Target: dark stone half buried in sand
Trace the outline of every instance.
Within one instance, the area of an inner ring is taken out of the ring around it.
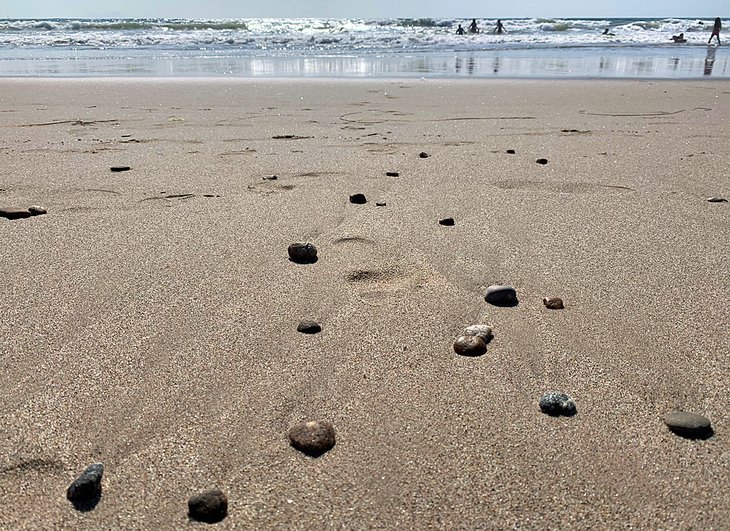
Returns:
[[[10,220],[21,219],[31,217],[31,212],[27,209],[18,208],[12,207],[0,207],[0,217],[6,218]]]
[[[518,302],[515,288],[509,285],[492,285],[487,288],[484,298],[486,302],[498,306],[516,306]]]
[[[207,523],[214,523],[222,521],[227,516],[228,500],[224,492],[217,488],[215,488],[190,497],[188,501],[188,513],[189,517],[195,520]]]
[[[486,346],[493,338],[493,329],[490,325],[482,324],[477,324],[467,327],[464,331],[464,336],[476,336],[482,339]]]
[[[708,202],[717,203],[724,203],[729,201],[723,197],[715,196],[716,197],[711,197],[707,199]]]
[[[508,154],[514,154],[517,152],[513,149],[507,149],[506,152]]]
[[[701,415],[693,413],[680,411],[674,411],[665,417],[664,422],[672,432],[683,437],[693,439],[704,439],[708,438],[714,434],[710,420]]]
[[[386,176],[394,177],[398,177],[399,176],[399,172],[393,171],[387,171],[386,174]]]
[[[540,158],[536,160],[536,163],[543,165],[544,165],[548,164],[548,160],[545,158]]]
[[[278,178],[278,176],[276,175],[268,175],[261,178],[264,180],[277,180]]]
[[[122,172],[131,170],[131,167],[127,166],[113,166],[110,168],[111,172]]]
[[[382,207],[386,206],[386,202],[376,202],[376,206],[378,207]]]
[[[453,226],[455,223],[454,219],[450,217],[446,218],[444,218],[439,220],[438,224],[445,226]]]
[[[102,485],[101,485],[104,469],[103,463],[96,463],[87,467],[82,473],[67,489],[67,499],[73,503],[76,509],[84,511],[93,509],[98,502],[101,496]]]
[[[303,320],[298,324],[297,329],[298,332],[306,334],[315,334],[321,332],[321,325],[314,321],[308,320]]]
[[[569,395],[562,393],[553,391],[545,393],[540,399],[539,406],[542,412],[552,416],[571,416],[575,415],[577,411],[575,402],[573,400]]]
[[[422,158],[428,158],[429,156],[429,154],[423,151],[419,153],[419,157]]]
[[[549,309],[564,309],[564,304],[562,299],[558,297],[547,297],[542,299],[545,306]]]
[[[28,208],[29,213],[30,212],[32,216],[43,215],[47,214],[47,210],[43,207],[38,205],[34,205],[29,207]]]
[[[317,457],[330,450],[335,444],[335,431],[333,426],[330,422],[322,420],[316,420],[303,423],[291,427],[288,434],[291,445],[298,450],[310,456]]]
[[[358,193],[359,194],[355,194],[351,195],[349,199],[350,203],[357,204],[363,204],[367,203],[367,200],[364,194]]]
[[[487,348],[485,343],[481,337],[474,335],[464,335],[457,338],[453,345],[453,349],[457,354],[465,356],[480,356],[486,353]]]
[[[313,263],[317,261],[317,249],[312,243],[294,243],[288,246],[288,251],[289,259],[294,262],[304,264],[309,263]]]

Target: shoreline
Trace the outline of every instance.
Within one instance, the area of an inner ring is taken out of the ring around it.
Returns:
[[[730,81],[581,80],[249,79],[5,79],[0,79],[0,206],[43,205],[48,214],[12,221],[0,218],[4,295],[0,300],[0,357],[6,381],[0,392],[0,498],[4,503],[0,528],[182,528],[189,525],[186,501],[199,491],[219,486],[230,500],[223,528],[609,528],[721,528],[730,518],[730,440],[728,428],[730,287],[729,203],[708,203],[709,196],[730,197],[729,151]],[[306,457],[289,445],[291,426],[315,418],[333,423],[336,446],[319,458]],[[90,512],[77,512],[64,495],[86,465],[105,463],[101,502]],[[710,418],[716,434],[707,440],[688,440],[669,432],[662,418],[677,408]],[[495,336],[481,357],[458,356],[451,347],[466,325],[492,324]],[[540,395],[555,389],[574,397],[577,416],[554,418],[540,412]],[[486,286],[505,283],[516,287],[519,305],[503,308],[484,302]],[[293,264],[286,256],[291,242],[313,242],[319,250],[317,263]],[[296,324],[309,318],[321,324],[320,334],[301,334]],[[545,309],[542,297],[562,297],[565,310]],[[348,202],[356,192],[367,196],[365,205]]]

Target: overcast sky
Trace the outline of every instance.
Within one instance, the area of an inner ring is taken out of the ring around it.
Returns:
[[[439,17],[446,18],[576,17],[580,18],[597,17],[710,17],[730,15],[730,0],[615,0],[611,1],[581,0],[531,0],[499,2],[478,0],[284,0],[13,0],[0,0],[0,18],[89,18],[112,17],[188,18],[316,17],[351,18]]]

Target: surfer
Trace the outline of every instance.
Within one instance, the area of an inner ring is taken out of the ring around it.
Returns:
[[[457,29],[456,32],[457,35],[463,35],[465,34],[465,30],[463,28],[461,24],[459,24]]]
[[[722,28],[722,25],[720,17],[716,17],[713,28],[712,33],[709,40],[708,41],[708,46],[712,41],[712,37],[716,37],[718,42],[718,46],[721,45],[720,40],[720,32]]]
[[[610,36],[615,36],[615,34],[610,32],[608,26],[601,35]]]
[[[496,34],[501,34],[506,33],[506,31],[501,21],[502,20],[497,20],[497,23],[494,32]]]
[[[475,19],[474,18],[468,28],[468,32],[474,34],[479,33],[479,30]]]
[[[671,39],[676,43],[685,43],[687,42],[685,38],[684,37],[684,33],[681,33],[677,36],[672,36]]]

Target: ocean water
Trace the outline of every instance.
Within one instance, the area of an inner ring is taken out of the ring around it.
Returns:
[[[456,35],[458,23],[466,28],[471,20],[455,19],[254,19],[208,20],[174,19],[96,19],[0,20],[0,76],[79,76],[378,77],[507,77],[730,78],[730,60],[725,47],[706,46],[714,19],[708,18],[657,19],[503,19],[507,34],[494,34],[495,19],[476,19],[482,31],[478,34]],[[670,36],[683,32],[686,44],[674,44]],[[612,35],[602,35],[606,27]]]

